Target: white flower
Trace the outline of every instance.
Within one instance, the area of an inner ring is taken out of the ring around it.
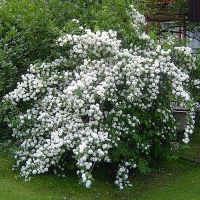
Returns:
[[[87,181],[86,174],[82,174],[82,181],[85,182]]]
[[[181,140],[186,144],[189,143],[190,139],[189,141],[189,138],[185,138]]]
[[[91,184],[91,181],[89,180],[87,180],[86,184],[86,188],[90,188]]]

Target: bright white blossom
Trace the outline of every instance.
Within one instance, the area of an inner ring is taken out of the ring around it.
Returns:
[[[154,138],[162,140],[172,140],[176,131],[176,124],[172,114],[169,97],[176,100],[189,110],[188,115],[189,119],[183,141],[187,144],[194,127],[194,110],[192,110],[192,99],[187,87],[190,82],[189,72],[195,68],[194,59],[189,48],[183,47],[178,47],[168,50],[162,48],[162,43],[157,45],[140,27],[145,25],[145,19],[132,5],[128,13],[132,21],[131,26],[139,42],[145,40],[145,46],[135,46],[131,44],[129,48],[123,48],[122,41],[118,39],[117,32],[112,30],[93,32],[89,29],[80,28],[84,33],[77,35],[67,34],[59,38],[58,42],[60,46],[70,45],[69,58],[60,58],[50,63],[43,63],[39,65],[30,65],[27,74],[23,75],[21,81],[14,90],[4,97],[4,101],[8,101],[15,106],[22,102],[29,103],[30,108],[16,116],[17,124],[11,122],[9,126],[13,128],[13,137],[16,137],[20,145],[15,157],[17,161],[16,167],[22,166],[20,174],[28,180],[31,174],[40,174],[48,171],[51,166],[57,167],[64,172],[65,157],[71,151],[76,161],[77,171],[82,183],[88,188],[91,186],[93,179],[91,171],[95,163],[106,162],[113,162],[110,152],[115,151],[124,139],[132,138],[134,142],[130,146],[142,155],[149,157]],[[138,160],[134,158],[125,158],[121,162],[117,171],[115,184],[121,189],[132,184],[128,181],[129,169],[138,167]],[[146,140],[141,136],[142,124],[151,128],[155,131],[149,132]],[[71,70],[60,70],[60,66],[68,66],[68,60],[73,61],[75,68]],[[183,63],[179,65],[175,63],[180,53],[184,56]],[[151,114],[152,118],[144,121],[145,116]],[[199,85],[200,81],[195,79],[195,85]],[[173,44],[173,40],[169,38],[169,44]],[[74,23],[80,23],[75,18]]]

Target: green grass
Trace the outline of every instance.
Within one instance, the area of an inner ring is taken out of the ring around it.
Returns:
[[[113,183],[114,182],[112,174],[106,167],[94,171],[94,176],[96,180],[91,189],[87,189],[77,183],[79,180],[75,172],[69,173],[66,179],[60,178],[50,174],[46,174],[34,176],[29,182],[24,182],[23,178],[16,178],[19,172],[15,172],[11,170],[13,161],[8,155],[0,156],[0,200],[61,200],[65,199],[70,200],[93,200],[97,199],[104,200],[200,200],[200,164],[196,164],[179,159],[175,161],[162,162],[159,167],[147,175],[136,175],[131,177],[133,185],[133,187],[125,189],[121,191],[116,188]],[[200,136],[193,138],[192,146],[187,152],[198,152],[200,144]]]

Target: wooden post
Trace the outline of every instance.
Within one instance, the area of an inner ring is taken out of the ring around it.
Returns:
[[[178,38],[181,39],[181,27],[179,26],[178,34]]]
[[[184,19],[183,24],[183,38],[186,39],[186,19]]]

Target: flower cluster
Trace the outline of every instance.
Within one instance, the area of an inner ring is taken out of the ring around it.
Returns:
[[[144,38],[149,39],[150,37],[143,32],[143,29],[146,23],[146,21],[145,16],[140,13],[135,9],[133,5],[131,5],[128,11],[127,12],[127,13],[132,20],[133,20],[131,24],[131,25],[133,29],[137,34],[140,39]]]
[[[187,88],[190,81],[189,73],[194,67],[194,59],[188,49],[182,47],[165,50],[161,44],[157,44],[141,31],[140,27],[144,22],[144,18],[132,6],[129,12],[130,18],[134,20],[131,26],[136,33],[138,41],[147,40],[146,49],[131,44],[129,48],[123,48],[123,42],[117,38],[117,32],[112,30],[102,32],[98,31],[95,33],[88,29],[84,29],[82,34],[78,35],[68,34],[59,38],[58,42],[61,46],[70,45],[67,59],[62,57],[51,63],[44,63],[30,66],[26,75],[22,76],[22,81],[18,84],[16,89],[5,96],[3,100],[15,105],[26,103],[26,111],[22,110],[19,116],[16,116],[17,121],[11,121],[10,125],[13,129],[13,135],[19,142],[19,148],[15,156],[17,160],[16,167],[21,167],[21,175],[28,180],[31,174],[40,174],[48,171],[50,167],[56,167],[64,171],[64,165],[68,162],[65,158],[72,153],[76,162],[77,172],[85,186],[89,188],[93,180],[92,169],[95,163],[106,162],[115,162],[120,163],[115,182],[120,188],[131,185],[128,178],[130,168],[140,168],[140,159],[148,161],[150,155],[158,154],[156,147],[161,148],[173,141],[176,136],[176,124],[171,111],[170,101],[174,99],[189,110],[188,115],[189,120],[183,142],[187,143],[193,130],[194,112],[192,98]],[[71,70],[63,70],[70,62],[76,67]],[[73,20],[76,24],[79,20]]]
[[[128,179],[129,169],[134,168],[138,167],[137,166],[136,164],[132,164],[134,163],[132,159],[131,162],[124,162],[123,165],[121,165],[119,164],[118,172],[117,172],[115,184],[120,188],[118,189],[122,189],[127,186],[132,186],[132,185]]]

